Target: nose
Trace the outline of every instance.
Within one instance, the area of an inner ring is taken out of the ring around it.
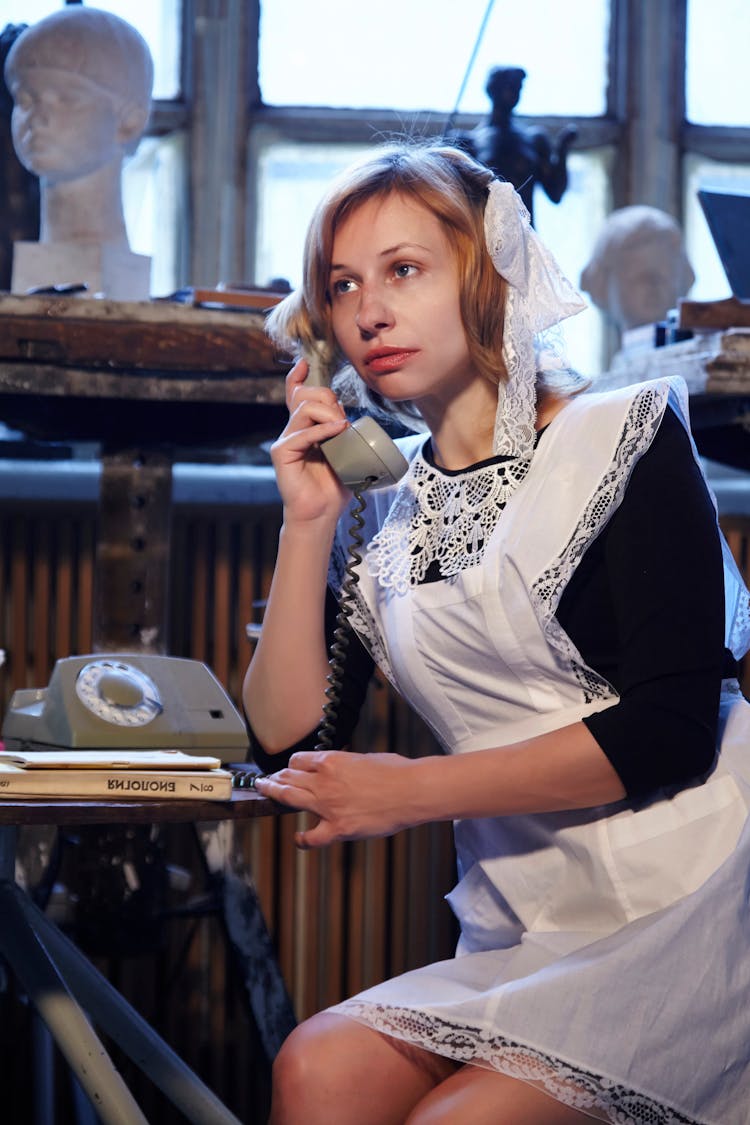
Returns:
[[[393,325],[393,314],[388,303],[381,292],[363,289],[361,295],[360,303],[355,316],[355,322],[363,338],[370,338]]]

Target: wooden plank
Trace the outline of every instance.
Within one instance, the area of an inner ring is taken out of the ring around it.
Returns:
[[[232,641],[234,634],[232,609],[232,523],[226,518],[216,520],[213,585],[213,608],[212,649],[211,662],[214,673],[223,685],[228,686],[232,661]]]
[[[65,297],[0,296],[0,359],[12,362],[25,361],[38,364],[125,371],[238,372],[278,375],[284,371],[276,349],[266,334],[264,314],[250,310],[241,312],[193,307],[169,302],[121,302]]]
[[[12,552],[10,574],[11,598],[11,629],[12,643],[10,647],[11,685],[12,690],[39,685],[29,685],[27,681],[27,670],[33,650],[33,637],[29,636],[27,623],[28,605],[28,520],[20,516],[13,519],[11,531],[11,546]]]
[[[70,654],[73,646],[72,626],[73,614],[73,534],[72,519],[63,517],[57,529],[57,545],[55,575],[54,621],[54,638],[53,651],[54,659],[60,659]]]
[[[95,525],[93,521],[86,520],[81,524],[78,564],[77,642],[76,651],[79,655],[92,652],[93,638],[93,621],[94,587]]]
[[[208,519],[196,519],[191,525],[188,535],[188,544],[189,556],[192,561],[192,582],[190,655],[195,659],[203,661],[207,659],[208,639],[208,606],[210,571],[209,552],[213,537]]]
[[[343,999],[347,993],[346,984],[346,934],[348,920],[345,910],[347,845],[337,843],[324,851],[319,894],[319,925],[321,936],[318,965],[319,986],[318,1007],[327,1007]]]
[[[46,520],[35,520],[33,526],[33,553],[30,558],[33,566],[31,608],[32,615],[31,632],[34,639],[32,656],[33,678],[35,685],[46,685],[50,672],[50,625],[52,620],[51,597],[52,566],[50,557],[51,553],[52,523]]]

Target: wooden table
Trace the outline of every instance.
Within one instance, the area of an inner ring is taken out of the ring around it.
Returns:
[[[18,829],[28,825],[62,825],[189,823],[209,831],[213,846],[204,850],[211,877],[220,881],[223,913],[229,940],[244,962],[245,981],[262,1036],[283,1040],[295,1021],[251,882],[229,870],[217,841],[219,824],[278,814],[281,808],[250,791],[237,791],[231,801],[164,801],[0,800],[0,952],[32,1002],[92,1104],[102,1125],[147,1125],[147,1121],[112,1062],[86,1015],[102,1029],[194,1125],[240,1125],[239,1121],[30,898],[15,880],[15,858]]]

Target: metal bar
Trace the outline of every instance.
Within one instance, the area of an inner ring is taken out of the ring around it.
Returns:
[[[77,948],[35,905],[17,886],[15,892],[17,906],[37,935],[41,936],[65,979],[95,1021],[157,1086],[193,1125],[241,1125],[238,1119],[109,983]]]
[[[104,1125],[149,1125],[83,1012],[66,987],[39,935],[37,927],[30,922],[26,908],[33,905],[20,888],[7,880],[0,883],[0,949],[32,1002],[54,1037],[67,1061],[95,1108]]]

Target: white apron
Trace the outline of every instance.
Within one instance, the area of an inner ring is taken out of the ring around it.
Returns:
[[[750,869],[750,708],[730,684],[723,697],[721,755],[707,782],[655,800],[570,812],[459,821],[454,825],[460,880],[448,899],[462,927],[456,958],[402,975],[333,1009],[453,1059],[484,1065],[539,1085],[558,1099],[608,1122],[700,1122],[706,1125],[746,1125],[750,1120],[750,914],[744,886]],[[486,546],[482,562],[440,582],[413,585],[380,579],[362,566],[354,623],[381,666],[451,754],[501,746],[563,727],[617,702],[615,690],[584,662],[554,617],[559,600],[583,553],[620,503],[633,466],[650,445],[669,399],[686,419],[684,388],[680,382],[664,380],[605,394],[573,399],[548,427],[523,482],[513,492]],[[747,649],[748,597],[726,549],[727,640],[737,656]],[[381,526],[395,495],[375,494],[368,516],[367,542]]]

